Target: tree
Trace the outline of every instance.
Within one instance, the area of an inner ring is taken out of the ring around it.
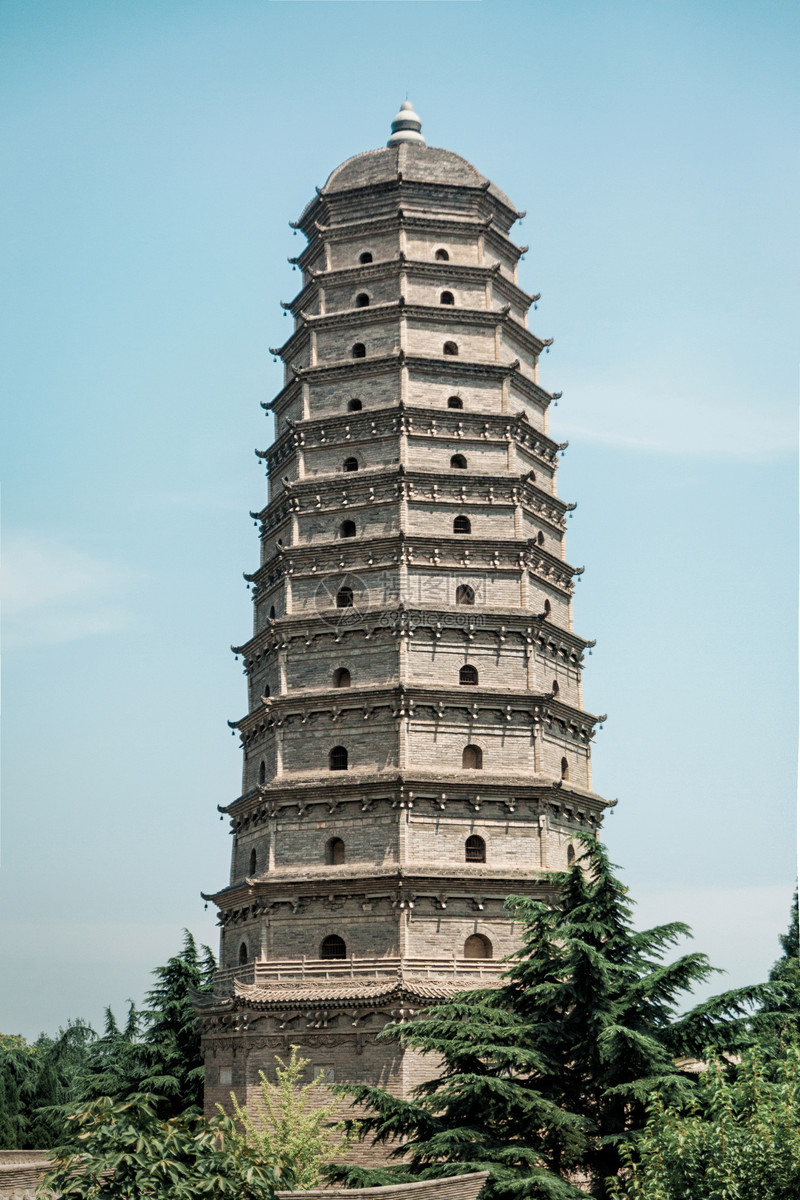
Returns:
[[[780,1057],[789,1044],[800,1045],[800,923],[798,919],[798,893],[797,888],[794,894],[787,933],[779,937],[783,953],[770,970],[769,979],[775,986],[761,1008],[763,1031],[760,1039],[766,1050],[774,1057]]]
[[[71,1022],[53,1038],[42,1034],[33,1045],[17,1035],[0,1035],[0,1144],[3,1148],[48,1149],[58,1144],[64,1137],[65,1130],[62,1107],[76,1095],[76,1080],[83,1068],[92,1031],[88,1026],[80,1022]]]
[[[199,1030],[192,1002],[193,993],[211,991],[216,962],[208,946],[200,951],[188,930],[184,930],[183,950],[153,972],[158,982],[146,995],[146,1007],[142,1014],[144,1034],[143,1049],[143,1068],[138,1090],[159,1096],[158,1107],[161,1117],[174,1116],[189,1109],[202,1110],[204,1071]]]
[[[85,1102],[107,1096],[121,1101],[136,1093],[148,1093],[163,1119],[202,1109],[204,1071],[200,1048],[200,1038],[192,1003],[192,993],[210,990],[216,963],[208,947],[198,948],[191,934],[185,929],[182,951],[154,970],[156,984],[146,995],[145,1006],[138,1011],[131,1002],[125,1025],[120,1028],[110,1008],[106,1010],[104,1034],[91,1045],[79,1094]]]
[[[795,1200],[800,1193],[800,1047],[792,1045],[777,1066],[767,1063],[760,1049],[748,1053],[739,1067],[722,1060],[713,1061],[700,1078],[697,1090],[688,1105],[670,1106],[657,1097],[650,1105],[647,1126],[638,1141],[623,1148],[623,1177],[612,1184],[611,1195],[619,1200],[696,1200]]]
[[[187,1115],[162,1121],[151,1097],[136,1094],[123,1103],[104,1097],[83,1108],[75,1105],[67,1118],[73,1126],[73,1148],[57,1152],[53,1168],[45,1177],[42,1188],[67,1200],[194,1200],[205,1195],[215,1200],[271,1200],[281,1180],[272,1163],[257,1160],[255,1154],[235,1138],[232,1123],[224,1117],[207,1123],[200,1116]]]
[[[581,1180],[598,1199],[610,1196],[608,1179],[619,1171],[621,1147],[646,1124],[646,1103],[655,1091],[674,1103],[691,1090],[694,1080],[674,1064],[677,1055],[697,1055],[710,1045],[726,1048],[745,1044],[750,1038],[746,1022],[751,1005],[763,997],[763,987],[743,988],[708,1001],[679,1016],[679,998],[714,972],[703,954],[687,953],[672,963],[663,962],[665,951],[690,930],[678,921],[641,932],[632,925],[632,905],[601,844],[587,836],[581,856],[569,871],[550,876],[556,899],[552,905],[514,896],[507,902],[523,925],[523,946],[512,956],[502,986],[464,994],[429,1011],[426,1017],[385,1031],[407,1047],[441,1056],[443,1073],[418,1088],[415,1098],[406,1102],[367,1085],[346,1090],[367,1112],[361,1127],[378,1142],[399,1141],[392,1153],[407,1162],[378,1174],[349,1167],[332,1173],[352,1185],[443,1175],[455,1169],[490,1171],[489,1195],[501,1200],[523,1197],[559,1200],[586,1195],[576,1185]]]
[[[120,1027],[110,1007],[106,1007],[103,1034],[96,1037],[90,1045],[80,1085],[80,1099],[85,1102],[105,1096],[122,1099],[134,1089],[141,1073],[141,1059],[142,1053],[140,1033],[141,1016],[131,1001],[125,1025]]]
[[[325,1167],[348,1143],[343,1124],[330,1121],[336,1105],[336,1100],[325,1100],[326,1085],[319,1079],[303,1084],[302,1077],[310,1061],[298,1056],[296,1046],[292,1046],[289,1062],[285,1063],[277,1056],[277,1084],[271,1084],[260,1071],[260,1097],[249,1110],[240,1106],[235,1093],[231,1093],[236,1141],[256,1153],[259,1158],[275,1164],[286,1186],[296,1190],[308,1190],[320,1185]],[[219,1113],[225,1115],[222,1106],[218,1105]]]
[[[160,1117],[167,1118],[190,1110],[198,1112],[202,1104],[203,1072],[199,1035],[192,1006],[192,993],[210,990],[216,961],[208,947],[199,948],[186,930],[182,950],[154,971],[157,983],[147,994],[145,1007],[138,1011],[131,1002],[124,1026],[120,1027],[110,1009],[106,1009],[104,1033],[99,1037],[84,1021],[71,1022],[53,1038],[43,1034],[32,1044],[15,1035],[0,1035],[0,1143],[3,1147],[49,1149],[62,1143],[74,1126],[65,1121],[71,1105],[93,1101],[105,1096],[121,1101],[138,1092],[150,1092]]]

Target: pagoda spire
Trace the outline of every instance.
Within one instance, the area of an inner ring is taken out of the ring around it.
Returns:
[[[388,146],[394,146],[404,142],[410,142],[425,146],[426,142],[421,132],[421,120],[415,112],[412,103],[406,99],[401,105],[400,109],[391,123],[391,135],[387,143]]]

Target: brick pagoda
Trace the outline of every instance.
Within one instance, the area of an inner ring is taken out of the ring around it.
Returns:
[[[206,1103],[251,1094],[262,1071],[297,1043],[318,1078],[377,1083],[403,1095],[425,1073],[424,1063],[375,1037],[383,1026],[466,987],[497,978],[502,957],[517,946],[517,929],[503,902],[510,893],[548,897],[544,873],[568,865],[576,833],[597,829],[605,803],[591,788],[590,745],[596,718],[582,708],[581,671],[586,642],[572,630],[571,601],[576,570],[564,559],[566,503],[555,493],[559,444],[548,436],[549,393],[539,384],[539,358],[548,343],[528,328],[529,295],[516,282],[521,248],[508,235],[520,214],[505,194],[457,154],[426,146],[417,116],[407,101],[394,121],[388,147],[357,155],[336,169],[295,224],[309,242],[297,260],[304,286],[289,305],[295,329],[277,354],[285,364],[285,385],[272,402],[276,440],[265,452],[270,500],[259,513],[261,564],[251,576],[255,631],[236,652],[245,661],[249,712],[237,723],[244,755],[242,795],[225,808],[233,833],[230,883],[212,896],[223,926],[215,996],[198,1005],[206,1058]]]

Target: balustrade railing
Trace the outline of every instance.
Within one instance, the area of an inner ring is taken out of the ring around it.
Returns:
[[[401,974],[406,978],[441,980],[463,977],[467,987],[469,980],[496,979],[505,966],[502,962],[488,959],[413,957],[359,958],[351,957],[346,959],[328,960],[306,958],[249,962],[241,966],[218,971],[215,978],[215,991],[218,995],[231,993],[234,981],[250,984],[274,984],[280,981],[293,982],[319,982],[326,980],[341,982],[357,979],[362,982],[373,981],[389,981]]]

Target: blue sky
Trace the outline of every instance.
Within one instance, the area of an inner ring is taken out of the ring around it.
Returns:
[[[580,505],[570,525],[569,559],[587,567],[578,590],[576,629],[599,640],[584,678],[587,708],[611,714],[594,750],[595,786],[619,802],[605,833],[645,922],[682,918],[695,927],[695,946],[728,972],[719,987],[761,979],[778,953],[795,877],[798,277],[798,7],[793,3],[414,0],[117,0],[107,3],[6,0],[0,11],[0,81],[4,175],[2,206],[3,588],[2,1031],[29,1035],[143,995],[151,968],[177,949],[183,925],[215,946],[216,930],[198,895],[226,880],[229,840],[215,808],[238,794],[239,755],[224,722],[245,711],[244,681],[227,647],[246,640],[251,611],[241,574],[257,561],[256,535],[246,512],[263,504],[264,480],[251,449],[268,445],[271,429],[258,404],[281,386],[267,347],[283,341],[289,321],[279,307],[299,286],[286,260],[303,242],[288,226],[335,165],[386,140],[390,120],[408,91],[430,142],[462,153],[528,212],[516,236],[530,245],[520,283],[542,295],[533,327],[555,340],[542,381],[565,395],[552,414],[552,433],[571,443],[561,470],[560,493]]]

